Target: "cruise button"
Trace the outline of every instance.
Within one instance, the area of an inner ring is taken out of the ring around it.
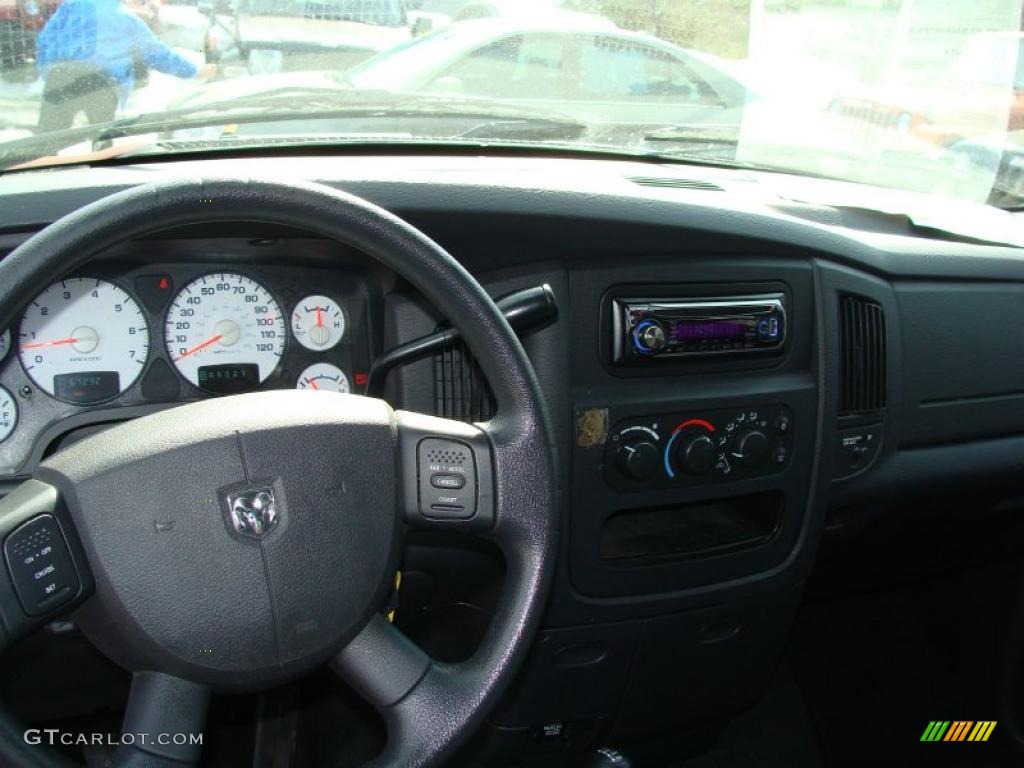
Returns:
[[[443,489],[462,489],[466,484],[466,479],[464,475],[452,474],[433,474],[430,478],[431,485],[436,488]]]

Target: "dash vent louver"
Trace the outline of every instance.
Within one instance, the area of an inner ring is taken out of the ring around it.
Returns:
[[[886,327],[884,311],[880,305],[865,298],[853,295],[842,295],[840,299],[839,318],[839,416],[845,416],[878,413],[886,407],[887,376],[886,363]]]
[[[494,397],[479,366],[465,344],[459,343],[441,352],[434,359],[435,412],[437,416],[468,422],[488,421],[493,415],[496,408]]]
[[[722,187],[712,182],[685,178],[674,177],[630,176],[630,181],[641,186],[661,188],[684,189],[710,191],[724,191]]]

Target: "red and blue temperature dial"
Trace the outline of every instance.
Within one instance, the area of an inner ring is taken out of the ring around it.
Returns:
[[[692,474],[703,474],[711,470],[715,465],[718,453],[718,448],[715,437],[716,427],[708,420],[697,418],[691,418],[680,423],[672,432],[666,444],[663,456],[664,468],[669,478],[676,478],[676,470]]]

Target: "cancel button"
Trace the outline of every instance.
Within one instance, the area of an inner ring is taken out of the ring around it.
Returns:
[[[464,475],[452,474],[445,474],[437,473],[430,476],[430,482],[433,487],[441,489],[460,489],[464,487],[466,483],[466,479]]]

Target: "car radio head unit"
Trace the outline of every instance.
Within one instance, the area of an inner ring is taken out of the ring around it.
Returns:
[[[673,358],[772,352],[782,351],[787,331],[784,293],[771,293],[761,295],[743,296],[684,298],[618,298],[613,301],[613,359],[617,364],[654,358]]]

